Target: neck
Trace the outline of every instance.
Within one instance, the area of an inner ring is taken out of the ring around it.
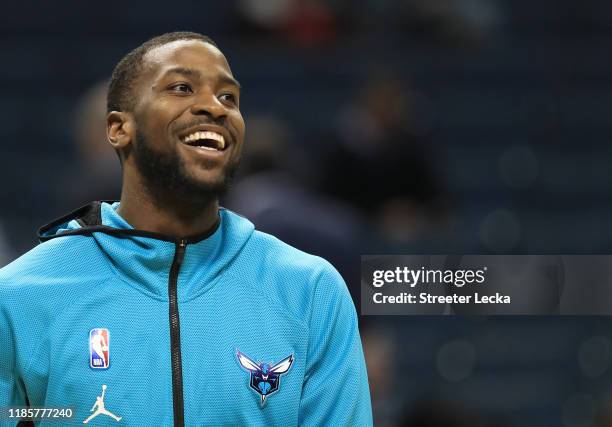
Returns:
[[[192,236],[204,233],[212,228],[218,220],[218,212],[219,206],[217,197],[208,197],[202,198],[195,195],[187,195],[175,193],[160,195],[150,194],[140,180],[131,180],[124,176],[124,184],[122,189],[120,205],[118,212],[134,229],[159,233],[178,238]]]

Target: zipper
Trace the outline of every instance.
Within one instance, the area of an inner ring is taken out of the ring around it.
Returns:
[[[180,327],[178,306],[177,285],[180,268],[183,261],[186,249],[186,241],[182,239],[176,243],[175,254],[171,268],[169,278],[168,297],[169,295],[169,314],[170,334],[171,356],[172,382],[173,405],[174,427],[184,427],[184,405],[183,390],[182,367],[180,343]]]

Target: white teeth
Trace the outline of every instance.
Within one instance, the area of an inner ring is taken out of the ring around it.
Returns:
[[[196,147],[200,149],[207,150],[218,151],[218,150],[212,147],[204,146],[198,146],[200,147]]]
[[[225,149],[225,141],[223,135],[216,132],[208,131],[199,131],[191,134],[184,138],[184,142],[193,142],[202,139],[209,139],[217,141],[217,148],[221,150]],[[214,148],[208,147],[200,147],[205,148],[215,150]]]

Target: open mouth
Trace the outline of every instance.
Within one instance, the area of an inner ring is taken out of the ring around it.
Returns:
[[[226,148],[226,142],[224,136],[219,133],[211,131],[196,131],[182,138],[182,142],[186,144],[203,150],[216,151],[224,151]]]

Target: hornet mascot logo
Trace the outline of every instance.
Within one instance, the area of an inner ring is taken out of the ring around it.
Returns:
[[[261,406],[263,407],[268,396],[279,390],[280,383],[280,376],[289,370],[294,360],[293,353],[279,362],[272,366],[268,363],[257,363],[241,352],[237,349],[237,357],[241,366],[250,373],[250,387],[260,395],[261,399]]]

